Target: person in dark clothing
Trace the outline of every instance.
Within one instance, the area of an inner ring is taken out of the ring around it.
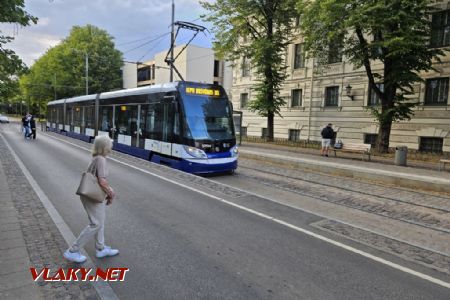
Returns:
[[[30,126],[31,115],[28,113],[26,113],[24,117],[22,119],[23,131],[25,139],[29,138],[30,137],[32,133],[31,132],[31,124]]]
[[[32,117],[31,115],[30,124],[31,130],[31,134],[34,140],[35,138],[36,140],[36,122],[33,115]]]
[[[327,126],[322,129],[321,134],[322,138],[322,142],[321,155],[324,156],[328,157],[328,153],[331,142],[331,140],[335,138],[335,133],[333,129],[332,130],[332,125],[330,122]]]

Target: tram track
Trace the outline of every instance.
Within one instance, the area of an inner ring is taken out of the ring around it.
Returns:
[[[269,171],[252,167],[244,166],[240,165],[239,167],[255,171],[263,172],[269,174],[284,177],[290,179],[303,181],[328,187],[337,188],[347,191],[352,192],[358,193],[363,195],[374,196],[370,192],[366,192],[352,188],[345,187],[341,185],[329,184],[303,178],[299,176],[292,176],[286,175],[280,172]],[[400,199],[387,196],[383,195],[376,195],[376,197],[401,203],[410,204],[420,207],[438,210],[446,213],[450,213],[450,197],[444,197],[431,195],[431,197],[437,198],[443,201],[448,201],[447,207],[444,205],[431,205],[427,204],[419,203],[415,200],[417,198],[409,198],[413,200]],[[414,194],[421,197],[430,197],[430,195],[422,192],[419,192],[402,189],[403,188],[388,187],[373,183],[374,184],[368,184],[361,182],[356,183],[362,185],[366,187],[375,186],[397,191],[397,192],[402,193]],[[325,175],[316,175],[325,177],[334,178],[333,176]]]
[[[308,173],[308,176],[301,176],[298,172],[282,170],[275,171],[268,167],[259,163],[257,166],[248,161],[241,161],[238,175],[241,179],[254,181],[269,187],[278,189],[299,195],[309,197],[337,205],[366,212],[445,233],[450,233],[450,209],[446,208],[445,201],[450,207],[450,198],[427,194],[419,192],[358,182],[352,182],[339,185],[335,183],[344,179],[325,175]],[[396,198],[374,192],[381,189],[387,189],[386,193],[391,195],[395,194],[403,196]],[[435,202],[434,204],[425,204],[424,201]],[[328,183],[322,181],[332,178]],[[358,185],[361,190],[354,190]]]

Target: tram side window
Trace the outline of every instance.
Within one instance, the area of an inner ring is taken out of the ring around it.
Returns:
[[[155,120],[155,116],[154,111],[150,105],[141,105],[140,127],[141,137],[145,139],[152,139],[151,134],[153,131]]]
[[[56,119],[57,113],[57,112],[56,108],[52,108],[51,113],[51,121],[52,123],[56,123],[57,121],[57,117]]]
[[[86,128],[94,129],[95,127],[95,108],[94,106],[90,106],[85,108],[85,124]]]
[[[74,107],[73,110],[73,125],[79,127],[81,126],[82,118],[82,108],[80,107]]]
[[[98,127],[100,131],[109,132],[111,132],[112,124],[113,124],[112,120],[113,116],[113,107],[111,106],[101,106],[99,110],[99,122]]]
[[[116,134],[129,135],[133,135],[137,129],[136,125],[137,121],[137,115],[138,107],[135,105],[123,105],[119,106],[116,106],[115,118]]]
[[[63,108],[62,107],[58,107],[60,108],[57,108],[57,123],[59,124],[63,124],[64,118],[63,112],[64,112]]]
[[[153,104],[149,105],[141,105],[141,127],[142,137],[149,139],[162,140],[162,117],[161,112],[158,111],[159,104]]]
[[[72,125],[73,125],[72,122],[72,107],[67,107],[66,113],[66,117],[65,124]]]

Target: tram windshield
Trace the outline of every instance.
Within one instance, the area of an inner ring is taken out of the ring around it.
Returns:
[[[186,121],[185,137],[190,139],[203,140],[228,140],[234,138],[234,131],[232,117],[232,108],[227,98],[222,98],[202,96],[197,96],[185,95],[183,98],[183,103]]]

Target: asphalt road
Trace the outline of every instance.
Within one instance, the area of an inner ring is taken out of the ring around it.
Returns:
[[[124,282],[110,284],[120,299],[450,299],[450,290],[422,279],[373,261],[258,216],[228,205],[208,196],[138,171],[110,160],[109,165],[110,174],[109,181],[119,195],[116,202],[107,208],[106,229],[106,243],[121,250],[120,256],[94,261],[99,267],[128,267],[130,271]],[[43,135],[38,135],[37,141],[24,141],[14,125],[1,125],[0,131],[76,236],[88,222],[79,200],[74,193],[82,172],[89,163],[90,158],[87,152]],[[283,211],[289,211],[285,219],[294,218],[305,224],[321,218],[289,208],[281,210],[274,204],[266,203],[265,210],[275,209],[283,220]],[[85,248],[91,257],[95,257],[93,242]]]

